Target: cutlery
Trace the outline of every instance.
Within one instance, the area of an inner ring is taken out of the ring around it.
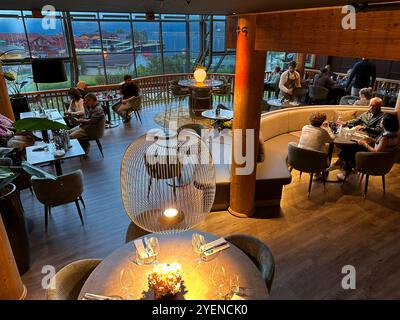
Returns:
[[[100,295],[89,293],[85,293],[83,299],[88,300],[122,300],[122,297],[116,296],[108,296]]]

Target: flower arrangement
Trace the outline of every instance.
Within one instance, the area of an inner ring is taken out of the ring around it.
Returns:
[[[148,275],[148,280],[149,288],[154,290],[155,298],[160,299],[164,297],[177,294],[181,290],[182,274],[182,269],[179,263],[174,262],[170,264],[160,264],[156,265],[153,269]]]

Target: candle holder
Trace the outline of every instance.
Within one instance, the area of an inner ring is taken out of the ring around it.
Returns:
[[[170,264],[160,264],[156,265],[153,269],[148,275],[148,280],[149,288],[154,290],[155,299],[164,299],[171,298],[181,291],[182,275],[182,269],[179,263],[174,262]]]

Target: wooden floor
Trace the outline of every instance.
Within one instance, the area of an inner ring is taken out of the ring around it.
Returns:
[[[304,175],[301,180],[295,171],[292,183],[284,189],[281,212],[277,214],[268,209],[258,213],[259,218],[243,219],[233,217],[226,212],[214,212],[197,228],[222,236],[237,233],[251,234],[261,239],[271,248],[276,260],[276,272],[271,299],[400,299],[400,166],[396,166],[388,176],[386,196],[382,196],[380,178],[372,178],[367,200],[363,199],[362,192],[355,175],[343,186],[339,184],[328,184],[325,193],[320,182],[315,183],[310,200],[307,196],[308,176]],[[63,164],[64,172],[82,168],[85,178],[84,198],[87,207],[84,212],[85,226],[81,226],[74,204],[54,208],[49,223],[48,235],[44,231],[43,207],[29,191],[23,191],[21,197],[30,226],[32,261],[31,269],[22,278],[28,289],[28,299],[45,299],[45,291],[41,288],[42,270],[43,265],[54,265],[57,270],[69,262],[84,258],[104,258],[124,243],[125,232],[129,222],[122,206],[119,185],[120,167],[122,155],[129,143],[155,125],[152,119],[157,110],[143,112],[144,124],[140,125],[133,118],[130,124],[107,130],[103,139],[105,159],[101,158],[100,154],[94,144],[87,160],[71,159]],[[345,291],[341,287],[343,265],[353,265],[357,272],[357,289]]]

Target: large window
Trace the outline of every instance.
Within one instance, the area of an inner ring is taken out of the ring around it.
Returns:
[[[148,20],[147,14],[129,13],[82,12],[56,12],[54,27],[48,28],[43,27],[41,18],[33,17],[32,11],[10,11],[0,10],[0,54],[7,51],[2,57],[5,70],[15,73],[20,81],[26,81],[22,91],[29,91],[64,88],[71,86],[79,80],[84,80],[90,85],[110,84],[121,82],[124,74],[130,74],[135,77],[163,74],[192,72],[195,64],[201,56],[201,51],[212,44],[214,55],[209,72],[234,72],[234,54],[225,50],[225,16],[178,15],[156,15]],[[69,81],[53,84],[37,84],[32,81],[31,58],[42,58],[45,57],[61,57],[64,61]],[[201,62],[205,65],[211,60],[207,57]],[[209,29],[213,27],[213,36],[211,39]],[[72,39],[72,45],[68,38]]]

